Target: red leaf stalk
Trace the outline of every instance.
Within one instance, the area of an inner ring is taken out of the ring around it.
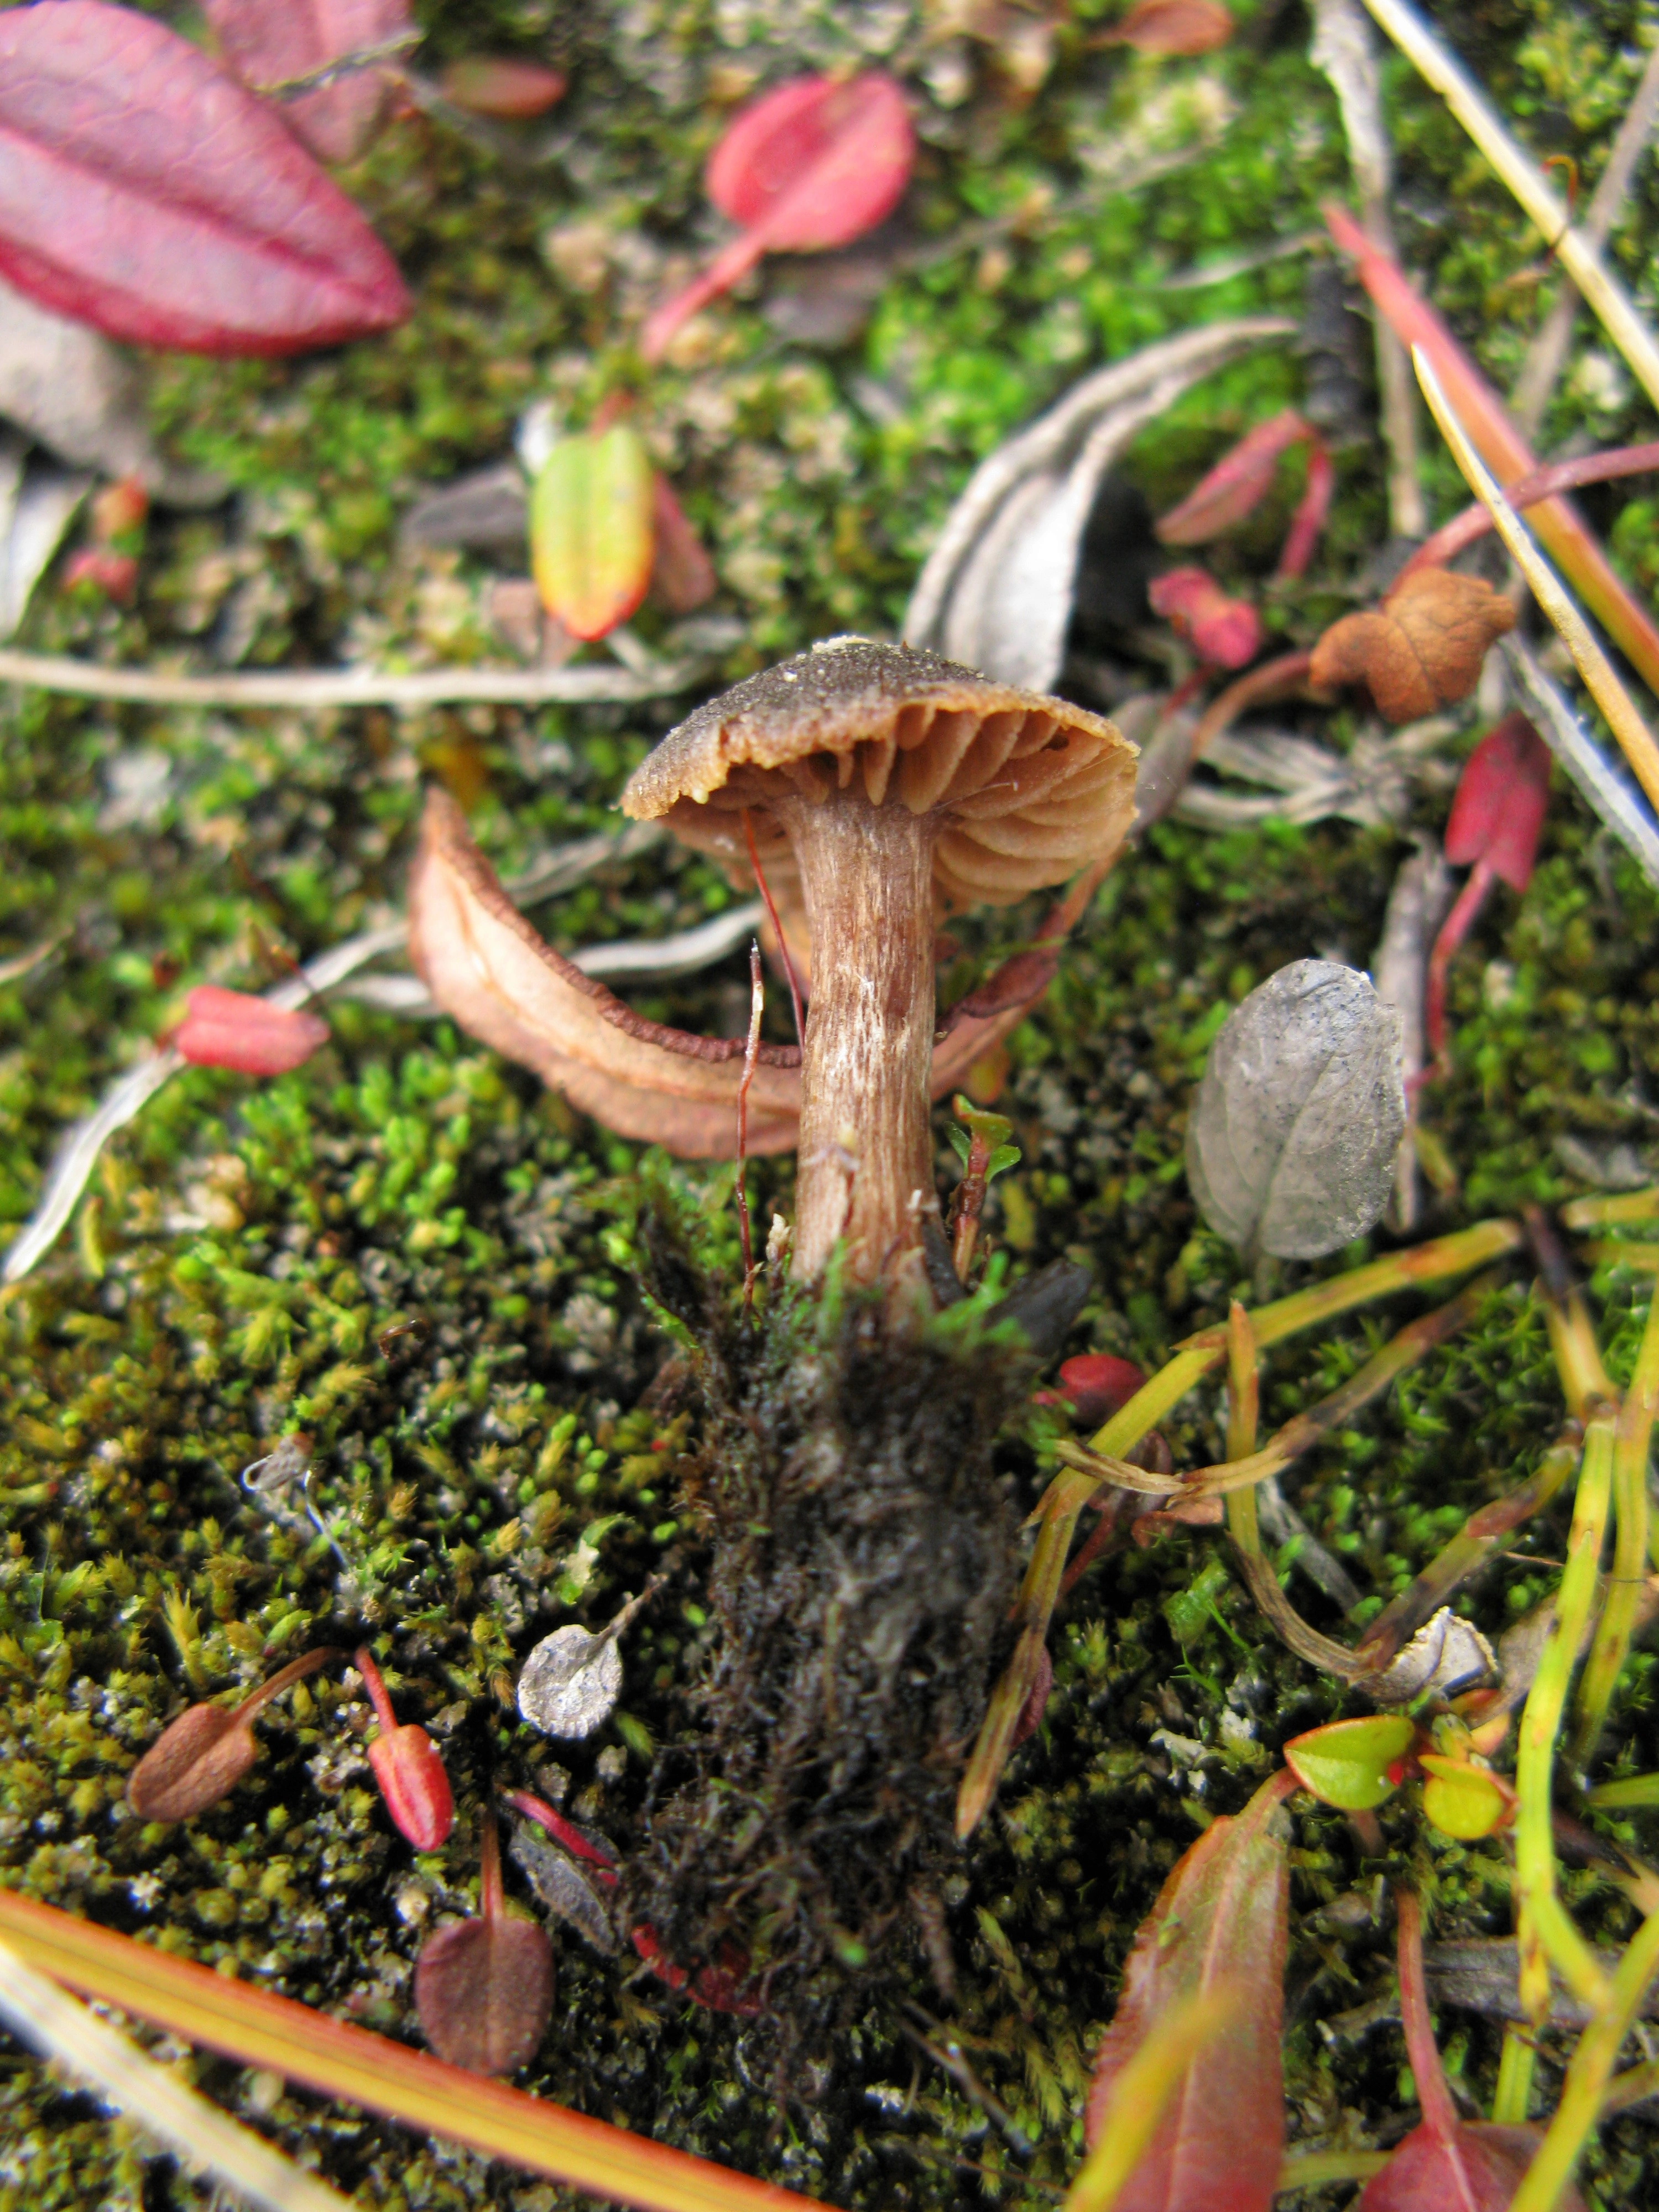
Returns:
[[[764,991],[758,942],[751,941],[750,964],[751,992],[750,1014],[743,1073],[738,1092],[738,1131],[735,1188],[744,1269],[744,1304],[745,1315],[752,1310],[755,1275],[750,1215],[745,1185],[749,1093],[756,1066],[764,1003]]]
[[[366,1646],[354,1653],[354,1663],[362,1676],[381,1731],[368,1749],[369,1763],[393,1824],[418,1852],[438,1850],[454,1825],[453,1795],[441,1756],[425,1731],[416,1724],[398,1724],[381,1674]]]
[[[1424,2122],[1448,2144],[1455,2141],[1459,2123],[1434,2038],[1428,2002],[1423,1952],[1421,1906],[1416,1893],[1402,1888],[1395,1893],[1398,1928],[1398,1967],[1404,2035]]]
[[[1425,1031],[1437,1071],[1443,1075],[1449,1072],[1444,1016],[1447,975],[1450,961],[1474,926],[1497,875],[1489,860],[1484,857],[1476,863],[1465,886],[1448,914],[1434,944],[1428,965],[1425,1006]]]
[[[745,841],[755,878],[776,942],[790,992],[797,1043],[804,1046],[805,1029],[801,996],[787,939],[758,856],[750,809],[740,810]]]

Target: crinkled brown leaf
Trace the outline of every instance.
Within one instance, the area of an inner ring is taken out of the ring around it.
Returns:
[[[1353,682],[1365,684],[1384,719],[1397,724],[1424,717],[1468,696],[1475,687],[1486,652],[1495,639],[1514,628],[1515,613],[1505,597],[1483,580],[1437,568],[1425,568],[1407,577],[1378,609],[1346,617],[1328,629],[1315,646],[1310,672],[1314,685],[1329,690]]]
[[[447,794],[435,790],[429,796],[409,892],[410,957],[438,1005],[471,1034],[532,1069],[580,1109],[623,1136],[662,1146],[682,1158],[732,1158],[744,1041],[702,1038],[645,1021],[544,943],[510,902],[469,834],[461,810]],[[1023,955],[952,1013],[949,1031],[935,1046],[931,1085],[935,1098],[960,1085],[968,1069],[1017,1024],[1054,975],[1053,957]],[[763,1044],[749,1092],[747,1149],[751,1157],[786,1151],[797,1140],[800,1095],[798,1048]]]

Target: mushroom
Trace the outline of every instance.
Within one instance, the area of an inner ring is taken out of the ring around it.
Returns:
[[[922,1219],[933,1187],[927,1115],[935,1030],[933,939],[939,914],[977,904],[1005,905],[1110,857],[1133,819],[1135,751],[1109,722],[1058,699],[994,682],[927,651],[849,637],[835,639],[746,680],[697,709],[660,742],[629,781],[621,805],[635,818],[662,819],[684,841],[747,872],[745,815],[769,878],[776,866],[787,908],[803,899],[812,945],[811,996],[803,1044],[793,1272],[813,1279],[842,1238],[849,1280],[897,1282],[919,1273]]]

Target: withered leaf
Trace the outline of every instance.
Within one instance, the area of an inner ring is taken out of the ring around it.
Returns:
[[[1190,58],[1206,53],[1229,40],[1237,25],[1224,0],[1139,0],[1109,35],[1108,42],[1121,42],[1148,53]]]
[[[532,2057],[547,2028],[554,1993],[554,1964],[550,1942],[538,1922],[508,1912],[502,1891],[497,1829],[493,1814],[484,1820],[478,1917],[438,1928],[423,1943],[416,1964],[415,2002],[422,2032],[440,2058],[469,2070],[494,2076],[512,2074]]]
[[[1420,718],[1467,696],[1475,687],[1486,652],[1493,641],[1513,628],[1516,616],[1506,598],[1483,580],[1431,566],[1408,575],[1377,609],[1346,617],[1328,629],[1314,647],[1310,672],[1311,682],[1323,690],[1351,683],[1364,683],[1384,719],[1397,724]]]
[[[1329,962],[1305,959],[1279,969],[1235,1008],[1213,1042],[1188,1124],[1186,1163],[1194,1193],[1208,1224],[1243,1250],[1259,1249],[1282,1257],[1318,1257],[1364,1233],[1381,1215],[1391,1190],[1396,1151],[1405,1127],[1400,1020],[1362,973]]]
[[[529,1825],[516,1826],[510,1846],[511,1855],[548,1911],[573,1927],[595,1948],[607,1956],[617,1951],[617,1938],[599,1891],[568,1855]]]
[[[325,1646],[300,1656],[273,1675],[234,1709],[204,1703],[191,1706],[170,1724],[132,1770],[126,1784],[131,1809],[142,1819],[175,1821],[189,1819],[219,1802],[250,1769],[258,1754],[250,1724],[258,1712],[281,1692],[338,1655]]]

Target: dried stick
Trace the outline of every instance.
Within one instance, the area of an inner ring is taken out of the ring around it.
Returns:
[[[1470,76],[1406,0],[1364,0],[1370,12],[1447,105],[1539,229],[1655,404],[1659,407],[1659,348],[1620,283],[1607,269],[1590,239],[1571,223],[1565,206],[1532,157],[1518,144]]]
[[[1382,114],[1376,63],[1369,26],[1356,0],[1315,0],[1315,33],[1310,58],[1328,78],[1337,95],[1348,148],[1350,166],[1359,197],[1362,228],[1377,246],[1398,258],[1389,210],[1394,186],[1391,149]],[[1427,527],[1427,513],[1419,479],[1419,450],[1414,394],[1406,349],[1386,321],[1379,317],[1374,326],[1383,439],[1389,453],[1388,491],[1391,536],[1419,539]]]
[[[164,2143],[192,2173],[205,2174],[242,2202],[274,2212],[349,2212],[348,2201],[211,2105],[170,2068],[160,2064],[21,1958],[9,1944],[0,1944],[0,2020],[19,2040],[52,2061],[155,2141]]]
[[[1564,640],[1588,688],[1612,728],[1650,803],[1659,809],[1659,746],[1581,612],[1480,459],[1450,406],[1428,356],[1421,347],[1413,348],[1413,358],[1429,405],[1470,487],[1492,514],[1495,528],[1522,570],[1537,600]]]
[[[1659,46],[1655,47],[1612,146],[1607,166],[1588,209],[1583,227],[1585,235],[1598,249],[1605,245],[1622,208],[1659,112]],[[1566,357],[1579,305],[1577,289],[1564,284],[1546,320],[1533,340],[1510,399],[1510,409],[1524,437],[1534,437]]]
[[[641,670],[594,665],[551,669],[447,669],[401,674],[373,669],[173,677],[155,670],[112,667],[77,659],[0,649],[0,681],[63,694],[132,703],[311,712],[339,708],[387,706],[414,709],[445,703],[633,703],[677,694],[691,687],[704,672],[702,663],[653,661]]]

